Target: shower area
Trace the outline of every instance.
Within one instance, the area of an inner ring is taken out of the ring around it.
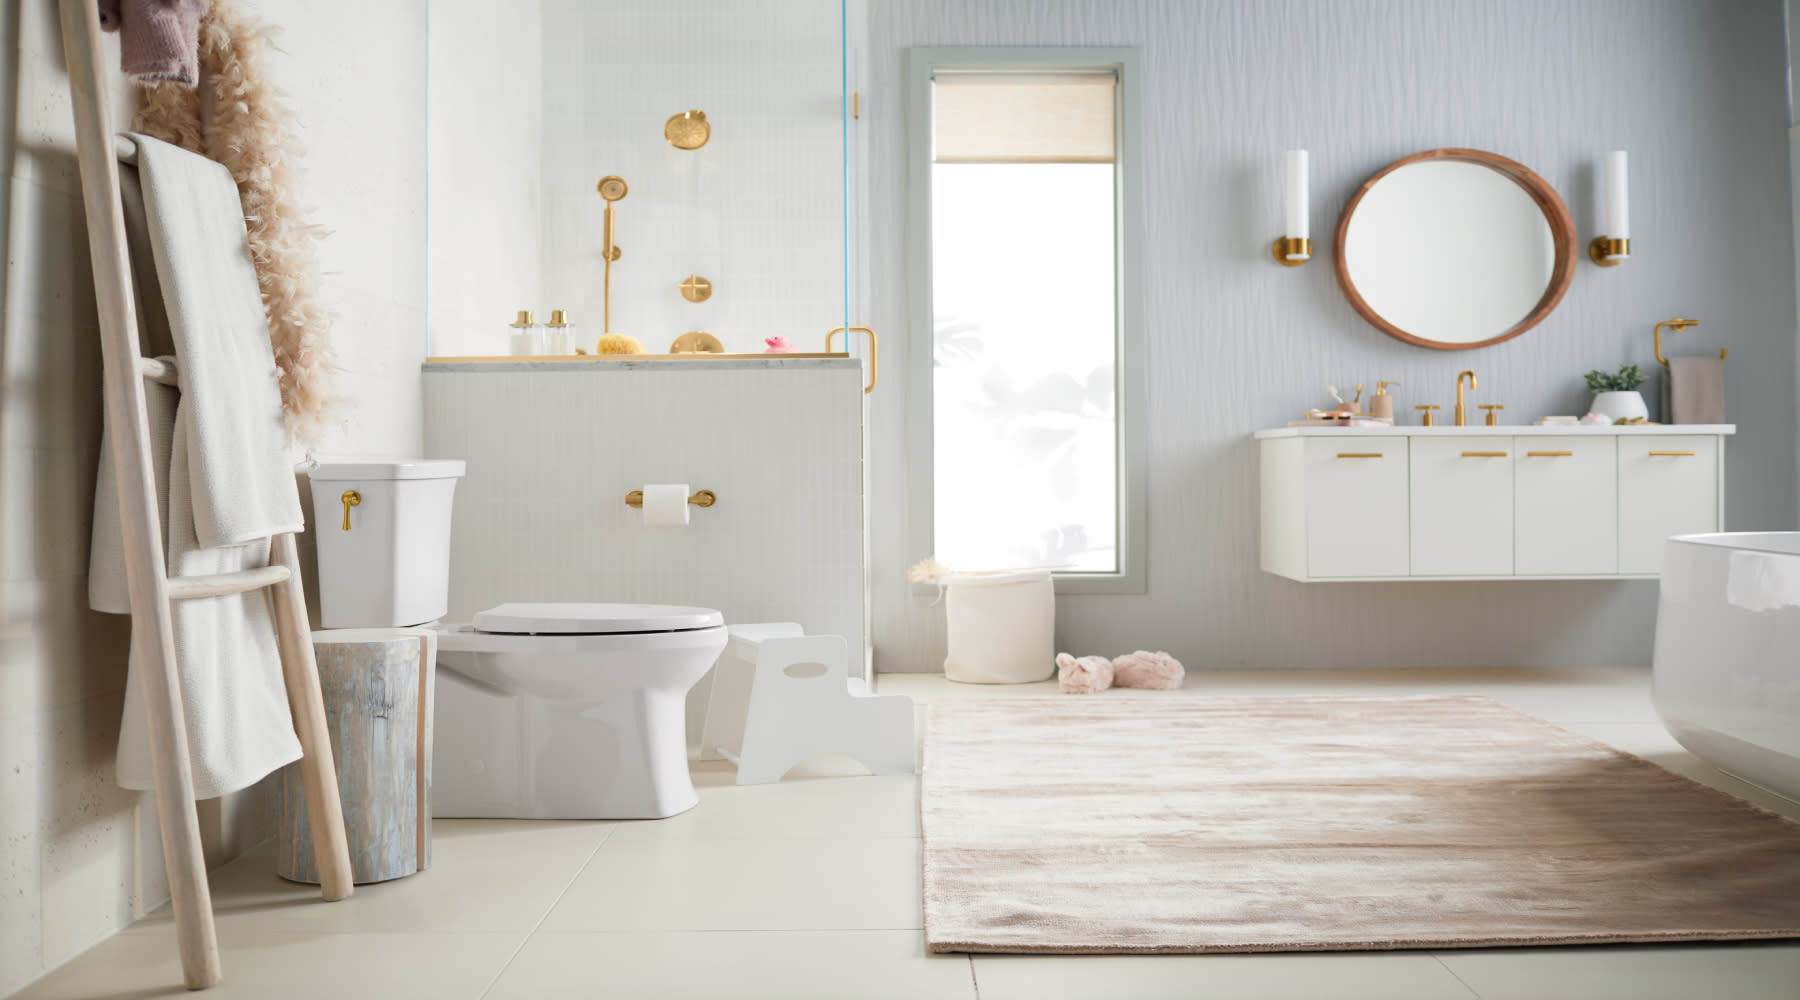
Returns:
[[[850,87],[856,54],[846,43],[856,12],[840,0],[638,0],[600,5],[582,0],[526,0],[505,6],[452,0],[433,5],[430,43],[429,202],[429,356],[435,359],[511,358],[522,311],[547,328],[531,353],[539,357],[595,356],[603,333],[623,334],[653,357],[825,352],[827,331],[863,323],[850,248],[856,247],[859,97]],[[834,350],[866,354],[870,340],[834,338]]]

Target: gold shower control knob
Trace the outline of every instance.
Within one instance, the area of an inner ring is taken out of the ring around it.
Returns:
[[[344,511],[342,530],[348,532],[352,529],[350,512],[351,508],[360,505],[362,498],[356,490],[347,490],[341,495]]]

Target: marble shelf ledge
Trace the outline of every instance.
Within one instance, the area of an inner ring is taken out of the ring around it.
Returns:
[[[1642,424],[1596,426],[1578,425],[1543,425],[1458,426],[1450,425],[1385,427],[1381,426],[1336,427],[1320,426],[1287,427],[1255,431],[1254,437],[1259,440],[1297,437],[1412,436],[1565,436],[1588,435],[1638,436],[1675,435],[1734,435],[1736,430],[1735,424],[1678,425]]]
[[[785,370],[860,369],[862,361],[843,353],[767,355],[757,354],[697,356],[691,355],[664,355],[489,357],[427,357],[422,367],[424,372],[489,372],[548,371],[564,372],[642,370],[684,370],[707,371],[736,370]]]

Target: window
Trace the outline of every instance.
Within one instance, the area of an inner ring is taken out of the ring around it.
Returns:
[[[1141,542],[1134,560],[1128,502],[1122,290],[1121,65],[983,65],[979,53],[952,60],[939,55],[921,75],[929,118],[929,151],[921,158],[928,185],[922,210],[926,217],[925,306],[932,338],[929,411],[931,478],[929,553],[958,571],[1050,566],[1064,590],[1142,590]]]

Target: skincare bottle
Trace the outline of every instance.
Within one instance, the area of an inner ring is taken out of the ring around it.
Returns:
[[[1369,406],[1369,416],[1378,418],[1393,419],[1393,397],[1387,393],[1387,387],[1400,385],[1396,382],[1378,381],[1377,386],[1377,391],[1371,398]]]
[[[542,354],[543,341],[542,328],[534,322],[532,311],[519,309],[514,323],[510,325],[510,355],[515,356],[528,356]]]
[[[543,353],[554,356],[566,356],[575,354],[576,334],[576,325],[568,320],[566,310],[556,309],[551,312],[551,318],[544,328]]]

